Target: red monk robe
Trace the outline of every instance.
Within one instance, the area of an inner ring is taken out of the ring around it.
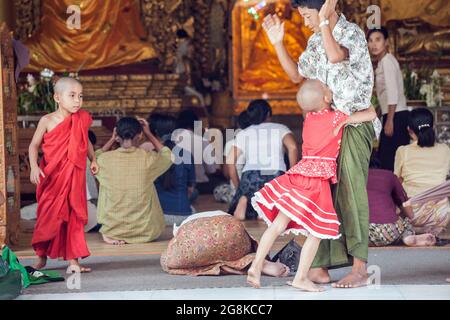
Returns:
[[[90,255],[85,239],[84,226],[88,222],[86,187],[86,172],[88,144],[88,131],[92,121],[90,114],[84,110],[80,110],[69,116],[56,127],[44,135],[41,147],[44,155],[39,165],[45,175],[38,185],[36,194],[38,203],[37,216],[37,223],[33,234],[32,245],[37,255],[41,257],[46,256],[53,259],[61,257],[65,260],[69,260],[86,257]]]

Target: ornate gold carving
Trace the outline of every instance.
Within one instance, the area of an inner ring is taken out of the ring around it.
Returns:
[[[15,37],[23,41],[32,36],[37,29],[38,29],[40,25],[41,13],[40,9],[41,7],[41,0],[14,0],[15,12],[16,17],[15,26]]]
[[[176,58],[177,40],[176,31],[182,28],[186,30],[193,41],[195,56],[192,61],[199,62],[197,66],[194,62],[193,72],[206,73],[209,69],[209,25],[210,9],[212,0],[172,0],[168,1],[152,0],[141,0],[142,21],[147,30],[147,34],[148,39],[156,50],[162,63],[162,69],[169,71],[173,71],[175,66]]]
[[[13,84],[13,73],[14,71],[12,43],[12,35],[4,22],[0,27],[0,85],[2,89],[0,92],[0,190],[6,199],[6,202],[0,206],[0,223],[3,227],[0,228],[0,244],[13,240],[17,237],[18,228],[18,224],[20,217],[20,182],[18,177],[19,167],[19,157],[17,135],[17,123],[16,90],[15,82]]]

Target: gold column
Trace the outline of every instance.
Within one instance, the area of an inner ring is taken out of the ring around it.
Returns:
[[[14,0],[0,0],[0,26],[2,22],[6,22],[7,25],[10,30],[14,30],[14,9],[13,11],[14,5]]]

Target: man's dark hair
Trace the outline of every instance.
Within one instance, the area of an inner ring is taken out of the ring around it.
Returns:
[[[317,9],[319,12],[325,2],[325,0],[291,0],[291,5],[293,8],[304,7],[311,9]]]

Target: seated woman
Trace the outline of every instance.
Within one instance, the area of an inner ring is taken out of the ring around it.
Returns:
[[[176,275],[216,275],[233,274],[242,275],[246,273],[254,258],[257,246],[257,242],[249,235],[241,222],[223,211],[213,211],[195,214],[186,219],[180,227],[174,228],[174,237],[169,243],[167,249],[161,254],[161,266],[165,272]],[[276,277],[286,277],[289,273],[289,268],[283,264],[266,260],[262,269],[263,274]]]
[[[287,150],[290,168],[297,163],[298,157],[298,149],[293,135],[289,128],[281,124],[277,123],[271,122],[272,110],[270,105],[266,100],[258,99],[250,102],[246,111],[250,126],[236,134],[236,141],[227,156],[226,162],[228,166],[228,171],[233,185],[238,186],[235,194],[231,202],[228,212],[240,220],[257,218],[257,214],[250,202],[255,192],[259,190],[268,182],[281,175],[287,170],[284,158],[284,150]],[[242,177],[239,178],[236,165],[242,153],[245,158],[245,164],[242,170]]]
[[[435,235],[429,234],[416,235],[410,220],[413,216],[412,210],[408,207],[402,206],[408,199],[406,194],[398,178],[389,170],[380,169],[381,163],[378,159],[372,157],[369,170],[367,188],[369,204],[369,246],[386,246],[402,242],[408,246],[433,246],[436,242]],[[400,215],[397,214],[397,207],[400,211]]]
[[[192,214],[192,208],[189,199],[193,191],[195,184],[195,169],[192,157],[186,150],[182,149],[174,153],[178,156],[180,156],[180,160],[188,159],[188,161],[176,161],[166,172],[156,179],[155,184],[158,196],[164,215],[167,225],[171,225],[175,223],[180,223],[188,216]],[[176,123],[176,119],[172,116],[154,113],[148,119],[152,132],[161,143],[172,150],[176,146],[171,140],[171,135],[175,129]]]
[[[444,144],[436,143],[435,132],[433,126],[433,115],[428,109],[420,108],[412,111],[410,115],[408,130],[413,142],[406,146],[400,146],[396,153],[394,173],[398,176],[409,198],[419,195],[428,190],[444,184],[447,176],[450,170],[450,148]],[[411,221],[417,234],[430,233],[436,236],[446,228],[450,220],[450,206],[447,194],[432,200],[432,194],[429,195],[431,200],[424,203],[416,204],[412,204],[413,216]]]
[[[98,221],[102,226],[100,230],[106,243],[117,245],[128,243],[143,243],[152,241],[158,238],[165,229],[165,223],[163,214],[153,182],[171,166],[171,150],[164,146],[160,142],[150,131],[149,126],[146,120],[126,117],[119,121],[111,139],[106,143],[104,147],[96,152],[99,169],[97,176],[100,186],[98,204]],[[156,152],[147,152],[138,147],[143,133],[155,147]],[[109,151],[117,140],[121,146],[113,151]]]

